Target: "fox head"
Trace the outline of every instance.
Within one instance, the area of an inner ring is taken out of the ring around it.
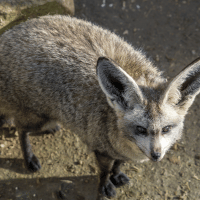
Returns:
[[[185,115],[186,115],[189,108],[193,102],[196,96],[200,91],[200,58],[195,60],[185,68],[170,82],[164,82],[153,87],[150,84],[147,86],[138,85],[135,80],[114,62],[104,57],[99,57],[97,64],[97,73],[99,84],[106,96],[109,104],[115,111],[119,121],[117,122],[119,130],[123,132],[123,136],[126,140],[134,142],[147,157],[154,161],[160,161],[172,145],[181,137]]]

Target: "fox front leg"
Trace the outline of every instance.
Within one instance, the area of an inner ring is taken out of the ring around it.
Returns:
[[[114,187],[119,187],[124,185],[128,183],[129,183],[129,179],[125,174],[120,171],[120,165],[124,162],[120,160],[115,160],[114,164],[113,165],[112,172],[112,176],[110,178],[111,182],[116,186]]]
[[[97,151],[95,151],[95,154],[99,165],[100,171],[99,177],[100,177],[99,189],[99,193],[104,196],[109,197],[107,198],[114,197],[116,194],[115,187],[113,183],[111,182],[110,178],[110,174],[112,170],[114,162],[114,160],[112,158],[105,154],[103,154]]]
[[[40,163],[37,157],[33,154],[29,138],[28,135],[29,137],[29,132],[25,131],[22,131],[20,135],[21,136],[20,140],[21,144],[21,147],[23,152],[26,165],[29,171],[34,172],[38,171],[41,167]]]

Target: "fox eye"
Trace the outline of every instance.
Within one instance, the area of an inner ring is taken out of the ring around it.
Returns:
[[[171,127],[170,125],[165,127],[162,129],[163,134],[167,133],[168,132],[172,129],[172,125]]]
[[[136,128],[139,133],[145,135],[147,135],[147,129],[143,127],[139,126],[136,127]]]

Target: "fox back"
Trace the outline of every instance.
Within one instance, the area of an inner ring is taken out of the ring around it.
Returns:
[[[100,155],[106,156],[113,160],[132,160],[145,157],[155,161],[160,161],[169,149],[181,136],[185,114],[199,92],[200,82],[200,63],[198,59],[189,65],[171,81],[167,81],[142,51],[137,50],[114,33],[82,20],[65,16],[47,16],[37,19],[33,19],[16,26],[3,34],[0,38],[0,113],[8,118],[14,118],[14,122],[20,134],[31,132],[44,131],[54,127],[59,124],[74,131],[92,151],[97,152],[97,160]],[[22,149],[26,151],[27,145],[25,145],[27,138],[23,135]],[[106,196],[113,195],[104,191]]]

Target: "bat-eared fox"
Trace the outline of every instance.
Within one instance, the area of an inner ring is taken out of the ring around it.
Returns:
[[[160,161],[172,145],[181,137],[185,115],[200,90],[200,58],[194,61],[186,67],[175,77],[171,81],[167,81],[162,74],[145,55],[142,51],[136,49],[115,34],[89,22],[66,16],[47,16],[29,20],[12,28],[0,36],[0,114],[6,119],[13,119],[19,134],[26,165],[30,171],[35,172],[41,168],[40,162],[32,151],[29,139],[29,133],[42,133],[55,132],[60,126],[71,130],[79,136],[95,154],[99,167],[99,190],[100,194],[109,197],[116,196],[115,188],[123,185],[129,182],[129,178],[120,171],[120,165],[127,160],[149,159],[155,161]]]

